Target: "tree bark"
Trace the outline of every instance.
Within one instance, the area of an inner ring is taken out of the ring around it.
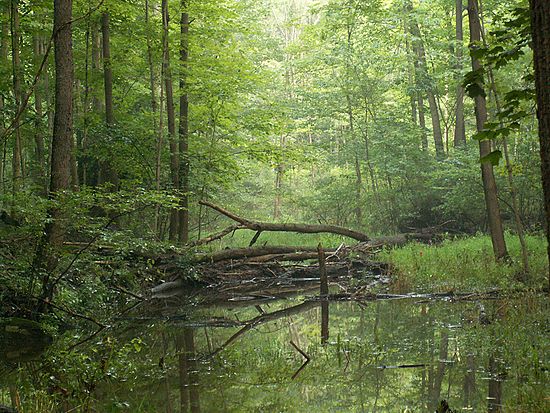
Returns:
[[[50,198],[55,198],[63,191],[69,189],[70,181],[70,164],[73,135],[73,66],[72,43],[72,0],[54,0],[54,29],[55,65],[55,107],[52,146]],[[35,269],[41,270],[45,274],[42,281],[42,299],[49,302],[53,297],[53,286],[50,282],[51,273],[57,264],[56,248],[62,245],[64,237],[64,226],[61,221],[62,217],[61,211],[54,206],[48,211],[49,219],[45,227],[44,235],[40,243],[35,260]]]
[[[462,68],[462,59],[463,55],[462,51],[463,45],[463,0],[456,0],[455,16],[456,26],[456,44],[455,49],[457,81],[456,94],[455,123],[454,140],[454,147],[460,147],[466,145],[464,114],[464,89],[462,86],[462,76],[461,72]]]
[[[424,102],[422,95],[419,91],[417,95],[418,105],[419,126],[421,130],[421,146],[423,151],[428,152],[428,141],[426,129],[425,113]]]
[[[492,165],[490,162],[482,162],[481,167],[484,192],[489,225],[493,248],[495,256],[498,260],[504,259],[508,256],[500,214],[500,210],[497,192],[497,188]],[[469,27],[470,29],[470,41],[472,44],[481,40],[481,27],[479,19],[477,0],[468,0]],[[485,95],[481,94],[475,97],[475,109],[477,130],[482,131],[487,120],[487,113]],[[479,141],[480,157],[482,158],[491,152],[491,142],[487,140]],[[473,71],[481,69],[481,64],[478,59],[472,57],[472,67]]]
[[[42,118],[43,114],[42,101],[43,75],[40,73],[40,78],[34,91],[35,115],[35,130],[34,134],[35,144],[35,169],[33,174],[38,188],[38,192],[44,196],[47,194],[46,169],[46,164],[44,140],[44,131]],[[38,72],[43,56],[43,51],[42,47],[43,43],[40,35],[36,34],[33,37],[34,65],[35,71]]]
[[[179,178],[179,167],[178,144],[176,139],[175,124],[175,115],[172,80],[170,62],[169,39],[169,19],[168,0],[162,0],[163,42],[163,66],[165,87],[166,99],[166,105],[168,129],[168,135],[170,150],[170,172],[173,189],[180,189]],[[172,209],[170,215],[169,240],[176,241],[178,234],[178,226],[179,222],[177,209]]]
[[[110,17],[108,12],[103,12],[101,22],[102,36],[103,58],[104,85],[105,107],[105,119],[108,137],[111,142],[114,123],[113,94],[112,88],[113,86],[112,64],[110,50]],[[108,183],[112,185],[113,189],[117,189],[119,184],[119,179],[118,174],[114,168],[110,159],[100,162],[100,178],[99,183],[102,184]]]
[[[19,114],[22,98],[21,83],[22,79],[19,43],[20,36],[19,11],[19,0],[11,0],[11,34],[12,56],[12,71],[13,89],[15,101],[15,113]],[[14,194],[18,192],[22,184],[22,150],[20,124],[19,116],[17,115],[13,126],[15,139],[13,148],[12,165],[12,179],[13,185],[12,189]]]
[[[534,56],[535,81],[537,94],[537,113],[539,134],[543,196],[546,214],[546,223],[547,243],[549,260],[550,262],[550,86],[550,3],[546,0],[530,0],[531,22]],[[549,280],[549,294],[550,292],[550,264],[549,266],[548,278]]]
[[[2,20],[1,25],[0,54],[0,64],[4,67],[8,67],[8,48],[9,30],[8,26],[10,5],[5,4],[0,11]],[[6,150],[7,144],[6,140],[2,140],[2,146],[0,155],[2,158],[0,161],[0,182],[2,193],[5,193],[5,178],[4,180],[5,172]],[[4,109],[4,98],[2,94],[0,94],[0,133],[3,137],[5,131],[4,118],[5,114]]]
[[[189,15],[187,11],[188,4],[188,0],[181,0],[182,11],[180,25],[180,61],[181,65],[180,82],[180,112],[179,135],[179,169],[178,171],[181,194],[181,209],[178,213],[178,238],[180,243],[185,244],[189,242],[189,200],[188,196],[189,188],[189,153],[188,149],[189,131],[189,105],[187,80],[189,40]]]

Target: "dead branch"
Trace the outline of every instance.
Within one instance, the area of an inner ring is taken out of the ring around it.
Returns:
[[[337,226],[329,225],[315,225],[292,223],[271,223],[248,220],[207,201],[201,200],[200,204],[211,208],[237,222],[248,229],[260,232],[264,231],[283,232],[310,233],[331,233],[346,236],[359,241],[365,242],[369,241],[369,237],[365,234],[361,232]]]
[[[296,378],[300,372],[304,369],[309,362],[310,362],[311,358],[292,341],[290,341],[290,343],[305,359],[304,363],[301,365],[299,369],[295,372],[291,378],[292,380]]]
[[[242,225],[237,224],[230,226],[219,232],[210,236],[193,242],[188,245],[192,247],[206,244],[211,242],[222,238],[231,233],[232,233],[238,229],[246,229],[247,227]]]

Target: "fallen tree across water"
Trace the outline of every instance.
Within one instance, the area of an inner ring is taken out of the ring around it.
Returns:
[[[346,228],[332,225],[289,223],[272,223],[248,220],[237,215],[225,209],[210,202],[202,200],[200,204],[211,208],[235,221],[241,225],[233,226],[227,228],[217,235],[224,234],[214,239],[218,239],[238,229],[248,229],[256,231],[256,235],[252,239],[249,246],[253,246],[261,233],[269,231],[274,232],[318,233],[331,233],[345,236],[363,242],[369,241],[369,236],[361,232]]]

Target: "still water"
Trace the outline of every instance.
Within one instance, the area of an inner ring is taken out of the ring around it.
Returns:
[[[376,300],[318,301],[304,295],[278,300],[261,299],[230,301],[206,305],[191,305],[186,297],[157,300],[118,320],[116,324],[69,353],[54,345],[36,361],[23,363],[1,382],[4,387],[2,403],[10,405],[9,390],[17,390],[21,411],[37,413],[45,411],[108,412],[434,412],[444,398],[453,411],[492,412],[550,412],[550,304],[546,297],[522,297],[512,300],[462,300],[413,298]]]

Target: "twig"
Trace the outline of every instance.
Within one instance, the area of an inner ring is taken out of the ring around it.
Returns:
[[[106,328],[107,326],[90,317],[79,314],[69,309],[64,308],[57,305],[49,301],[44,299],[40,299],[41,301],[50,306],[54,308],[64,312],[74,317],[83,319],[91,322],[102,328]],[[34,297],[37,299],[39,298]]]
[[[296,372],[295,372],[291,378],[292,380],[296,378],[298,375],[306,366],[310,361],[311,360],[309,356],[302,350],[291,340],[290,343],[305,359],[305,361]]]

